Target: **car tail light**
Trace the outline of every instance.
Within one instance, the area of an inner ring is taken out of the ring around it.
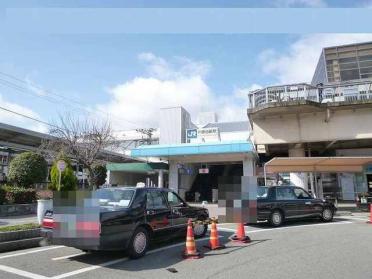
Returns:
[[[96,236],[100,234],[101,230],[101,226],[99,222],[94,222],[84,221],[82,222],[77,222],[76,225],[76,229],[77,231],[82,233],[87,236]]]
[[[53,219],[49,218],[44,218],[42,222],[42,227],[45,228],[51,229],[55,226],[54,225]]]

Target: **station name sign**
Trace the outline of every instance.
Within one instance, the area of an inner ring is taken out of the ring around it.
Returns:
[[[187,129],[186,132],[186,138],[187,142],[197,141],[198,142],[202,142],[211,140],[215,141],[219,141],[220,140],[220,136],[219,129],[216,127],[209,127],[211,128]]]

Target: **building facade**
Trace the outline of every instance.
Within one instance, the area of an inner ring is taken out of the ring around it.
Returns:
[[[316,69],[311,84],[307,83],[273,86],[250,92],[248,96],[249,100],[248,116],[252,126],[252,139],[259,153],[260,159],[260,170],[261,176],[265,176],[266,183],[276,184],[280,183],[296,185],[312,191],[322,197],[331,196],[340,200],[353,201],[358,194],[372,192],[372,177],[370,173],[372,167],[372,134],[371,124],[372,118],[372,43],[363,43],[344,46],[337,46],[323,49]],[[301,167],[292,165],[292,170],[298,171],[291,171],[282,164],[291,165],[291,161],[302,165],[303,172],[299,172]],[[324,158],[323,166],[316,160],[312,161],[311,157]],[[265,175],[265,165],[268,170],[277,170],[273,173]],[[359,164],[356,172],[355,164]],[[279,172],[285,168],[287,172]],[[338,160],[341,156],[344,160]],[[348,165],[352,161],[354,165]]]

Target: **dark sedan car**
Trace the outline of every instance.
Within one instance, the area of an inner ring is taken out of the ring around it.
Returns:
[[[313,197],[303,189],[299,187],[287,186],[274,186],[272,187],[258,187],[257,206],[257,218],[259,221],[268,220],[271,225],[276,227],[281,225],[285,220],[309,218],[319,217],[322,221],[327,222],[332,221],[336,208],[333,203],[322,199],[318,199]]]
[[[78,217],[80,213],[74,215],[69,213],[61,214],[47,212],[44,218],[42,231],[45,237],[51,238],[53,244],[58,244],[69,246],[88,251],[93,250],[126,250],[133,259],[143,256],[147,251],[151,239],[168,239],[179,234],[186,235],[187,222],[189,218],[196,220],[206,220],[209,216],[207,209],[189,206],[175,193],[167,189],[151,188],[121,187],[119,188],[106,188],[95,191],[93,197],[99,201],[99,211],[96,217],[87,210],[82,217]],[[194,229],[195,238],[205,236],[208,226],[206,224],[195,224]]]

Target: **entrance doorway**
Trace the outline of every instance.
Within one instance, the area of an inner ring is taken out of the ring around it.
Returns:
[[[232,164],[208,164],[209,173],[199,173],[197,174],[189,192],[186,196],[198,197],[198,201],[205,201],[212,202],[217,198],[213,196],[214,189],[217,190],[218,188],[218,181],[219,177],[226,176],[243,176],[243,165],[236,163]]]

